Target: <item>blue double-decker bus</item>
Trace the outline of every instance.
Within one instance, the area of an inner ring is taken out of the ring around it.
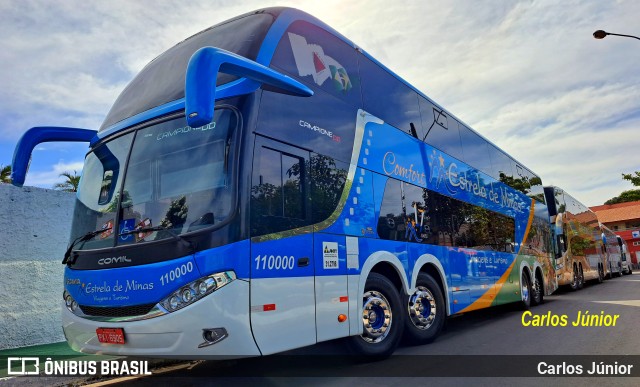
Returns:
[[[548,215],[540,178],[374,59],[362,49],[314,17],[290,8],[267,8],[226,21],[181,42],[149,63],[121,93],[98,130],[50,127],[31,128],[21,139],[14,155],[12,183],[22,185],[33,146],[43,141],[85,141],[89,143],[74,211],[71,241],[64,259],[63,329],[70,346],[80,352],[194,358],[265,355],[343,337],[354,352],[378,357],[391,355],[402,338],[416,345],[434,340],[450,315],[506,303],[538,304],[557,287]]]

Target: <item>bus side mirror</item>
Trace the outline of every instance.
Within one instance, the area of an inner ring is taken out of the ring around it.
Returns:
[[[28,170],[33,149],[39,144],[45,142],[65,141],[74,142],[90,142],[98,132],[94,130],[62,127],[33,127],[23,134],[15,148],[12,164],[12,175],[11,173],[12,184],[18,187],[22,187]]]
[[[216,81],[218,72],[239,76],[247,79],[241,80],[245,93],[251,93],[263,84],[271,86],[270,90],[295,95],[308,97],[313,95],[313,91],[303,84],[270,68],[236,54],[214,47],[203,47],[194,53],[189,61],[186,74],[185,89],[185,113],[188,125],[192,127],[200,127],[212,123],[215,100],[226,96],[222,92],[216,97]]]

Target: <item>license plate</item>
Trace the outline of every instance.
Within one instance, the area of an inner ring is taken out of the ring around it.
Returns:
[[[124,331],[122,328],[97,328],[96,331],[97,336],[100,343],[115,344],[125,344],[125,340]]]

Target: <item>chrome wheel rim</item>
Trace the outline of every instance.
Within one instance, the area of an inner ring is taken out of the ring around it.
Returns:
[[[526,302],[527,301],[528,301],[530,296],[529,293],[529,288],[527,285],[527,281],[525,277],[523,276],[521,283],[522,300]]]
[[[362,339],[369,343],[377,343],[382,341],[387,337],[392,321],[392,311],[389,303],[382,293],[375,291],[366,291],[363,297],[364,302],[362,318],[364,329],[362,336],[361,334]]]
[[[413,294],[409,297],[408,306],[408,311],[410,320],[415,327],[422,330],[425,330],[430,328],[435,320],[437,312],[437,308],[434,296],[426,287],[418,286]]]

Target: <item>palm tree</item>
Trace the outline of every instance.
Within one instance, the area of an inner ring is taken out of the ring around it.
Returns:
[[[11,166],[9,165],[6,166],[0,165],[0,183],[11,183]]]
[[[61,183],[57,183],[54,185],[54,189],[60,190],[68,192],[77,192],[79,183],[80,181],[80,177],[74,169],[73,174],[69,172],[65,172],[59,175],[61,177],[65,177],[67,180]]]

